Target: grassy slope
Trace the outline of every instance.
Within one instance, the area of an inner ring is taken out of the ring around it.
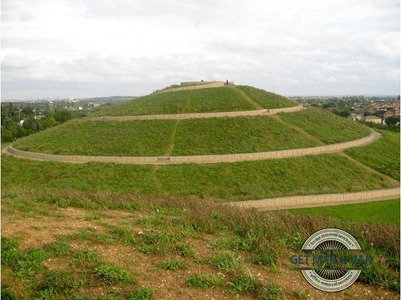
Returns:
[[[330,144],[348,141],[360,138],[367,136],[370,132],[369,128],[353,121],[345,119],[334,114],[323,110],[324,109],[309,108],[308,109],[300,112],[286,113],[279,114],[279,117],[286,122],[301,128],[319,139],[326,144]]]
[[[202,119],[188,120],[181,120],[178,127],[175,138],[175,147],[172,155],[181,155],[218,154],[239,153],[258,152],[309,147],[317,146],[317,143],[310,138],[302,135],[293,129],[282,124],[269,117],[241,117],[236,119],[230,118]]]
[[[366,165],[367,165],[378,171],[398,180],[400,179],[400,134],[395,132],[383,131],[379,131],[383,136],[380,140],[370,145],[363,147],[350,149],[346,151],[347,154]]]
[[[171,120],[133,121],[95,121],[97,122],[78,120],[73,120],[62,125],[38,133],[17,141],[14,145],[18,149],[44,153],[73,155],[97,155],[120,156],[144,156],[163,155],[168,147],[170,135],[174,125],[175,121]]]
[[[130,101],[102,108],[92,113],[93,116],[107,116],[130,115],[138,115],[161,114],[176,114],[183,113],[185,108],[187,105],[191,95],[192,91],[178,91],[176,92],[171,92],[159,94],[152,94],[134,99]]]
[[[73,120],[62,125],[43,131],[20,140],[14,143],[15,147],[22,150],[55,154],[81,155],[138,156],[146,156],[163,155],[172,142],[171,135],[174,129],[175,120],[99,121]],[[259,152],[319,146],[316,141],[269,117],[258,117],[221,118],[180,120],[177,127],[172,155],[193,155]],[[361,125],[353,123],[320,110],[309,110],[305,112],[281,114],[280,118],[302,128],[326,142],[340,142],[360,138],[369,134],[369,129]],[[389,138],[383,143],[374,146],[374,152],[383,145],[388,148]],[[314,123],[318,118],[320,123]],[[393,137],[393,144],[397,142]]]
[[[7,190],[16,187],[31,189],[102,191],[141,194],[153,196],[172,196],[183,197],[191,195],[196,198],[215,198],[223,200],[241,200],[258,199],[282,196],[348,192],[393,187],[393,183],[379,175],[367,172],[345,158],[332,154],[289,159],[223,164],[197,165],[191,164],[164,166],[159,167],[94,163],[84,164],[73,164],[33,161],[15,158],[5,155],[2,161],[2,170],[4,175],[2,179],[3,188]]]
[[[335,206],[322,207],[306,208],[290,210],[289,211],[294,214],[304,215],[325,216],[334,217],[346,221],[376,223],[400,225],[400,199],[392,200],[359,204],[355,204]]]
[[[222,87],[220,88],[214,88],[195,90],[179,91],[156,94],[151,94],[134,100],[100,109],[91,115],[96,116],[137,115],[164,114],[175,114],[188,113],[230,111],[254,110],[255,106],[248,102],[240,92],[233,88],[229,87]]]
[[[209,112],[239,111],[251,110],[255,110],[257,108],[246,100],[241,93],[234,88],[230,87],[224,87],[220,88],[216,88],[193,90],[192,96],[189,105],[185,111],[186,113]]]
[[[289,107],[298,105],[297,103],[282,96],[266,91],[252,87],[248,86],[242,86],[240,85],[236,87],[246,94],[251,100],[257,103],[263,107],[268,109],[277,108]]]

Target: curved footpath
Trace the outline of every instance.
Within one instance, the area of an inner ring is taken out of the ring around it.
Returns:
[[[327,206],[347,204],[360,203],[378,201],[400,198],[400,187],[387,189],[366,191],[360,192],[337,194],[331,194],[309,195],[303,196],[283,197],[267,199],[232,202],[228,203],[228,205],[244,208],[255,208],[259,210],[274,210],[298,208]]]
[[[246,111],[220,112],[203,113],[171,114],[146,115],[130,116],[112,116],[90,117],[86,117],[85,120],[97,121],[100,120],[126,121],[135,120],[177,120],[190,119],[213,118],[234,117],[249,116],[274,115],[279,113],[283,113],[294,112],[304,109],[303,104],[284,108],[269,109],[265,109]]]
[[[195,163],[199,164],[232,162],[251,161],[273,159],[278,159],[311,155],[315,155],[340,152],[353,147],[359,147],[367,145],[377,140],[382,136],[379,133],[372,130],[369,136],[356,140],[335,144],[306,148],[284,150],[264,152],[235,154],[213,155],[181,156],[161,156],[139,157],[97,156],[65,155],[58,155],[23,151],[14,148],[10,145],[5,148],[3,152],[19,157],[39,160],[75,163],[102,162],[124,164],[172,164]]]

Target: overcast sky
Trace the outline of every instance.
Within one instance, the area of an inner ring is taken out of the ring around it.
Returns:
[[[386,0],[304,0],[300,1],[286,0],[190,0],[145,0],[141,1],[131,0],[1,0],[2,41],[1,45],[2,67],[2,99],[10,99],[36,97],[80,97],[122,95],[143,95],[166,86],[184,81],[201,80],[229,80],[239,84],[247,84],[285,95],[391,95],[400,93],[400,1]]]

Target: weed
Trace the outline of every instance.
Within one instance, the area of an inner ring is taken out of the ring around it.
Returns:
[[[228,283],[229,289],[230,292],[235,293],[256,293],[258,289],[258,284],[256,280],[250,276],[242,276],[237,278],[236,278]]]
[[[114,242],[114,240],[112,236],[106,233],[100,233],[96,235],[96,240],[101,243],[103,243],[110,244]]]
[[[219,277],[215,275],[191,274],[193,275],[190,275],[186,282],[187,285],[191,287],[203,288],[212,287],[222,286],[223,284],[223,280]]]
[[[188,243],[179,243],[174,246],[174,251],[180,255],[184,257],[195,257],[197,256],[197,252],[196,251],[192,245]]]
[[[134,234],[128,230],[124,228],[122,228],[116,227],[110,231],[111,235],[115,237],[121,241],[126,245],[132,245],[136,243],[136,240]]]
[[[145,254],[154,254],[161,253],[167,250],[167,248],[171,247],[173,243],[176,239],[176,237],[169,235],[165,233],[157,233],[153,234],[147,233],[149,234],[145,234],[141,235],[141,241],[140,241],[142,245],[139,247],[139,251]]]
[[[71,294],[72,291],[77,289],[84,285],[85,279],[78,280],[73,272],[68,270],[60,270],[58,271],[48,271],[44,273],[43,278],[39,282],[35,284],[35,289],[38,295],[39,296],[48,299],[55,295],[62,293],[67,295]]]
[[[294,291],[294,295],[296,299],[308,299],[309,293],[309,291],[305,290],[306,291],[300,290],[302,291]]]
[[[86,216],[85,217],[84,219],[85,221],[100,220],[102,219],[101,215],[98,213],[94,213],[90,214]]]
[[[8,286],[2,284],[1,287],[1,295],[0,299],[5,300],[14,300],[15,298],[15,297],[12,292],[8,290]]]
[[[242,267],[242,265],[239,258],[234,253],[230,252],[226,252],[226,253],[219,254],[213,257],[211,261],[211,265],[218,268],[221,271],[227,273],[235,273],[239,271]]]
[[[251,262],[254,263],[261,265],[271,265],[276,263],[276,255],[272,253],[268,252],[264,252],[262,253],[261,253],[251,257]]]
[[[17,277],[24,278],[29,277],[34,275],[41,270],[41,265],[43,261],[50,257],[50,253],[42,249],[33,249],[23,252],[16,248],[16,241],[7,241],[6,239],[2,239],[2,263],[9,267],[13,270]]]
[[[95,231],[95,229],[91,227],[87,227],[89,228],[85,228],[83,231],[73,234],[71,237],[74,239],[83,240],[90,239],[93,235]]]
[[[269,283],[268,285],[260,290],[261,298],[261,299],[266,300],[278,300],[282,299],[283,293],[283,292],[282,288],[272,283]]]
[[[223,238],[221,239],[219,239],[212,243],[210,247],[214,250],[229,249],[231,249],[233,244],[234,243],[230,240]]]
[[[156,217],[152,217],[142,218],[139,220],[138,220],[137,224],[142,225],[147,229],[157,229],[164,226],[166,222],[164,218],[165,217],[158,216]]]
[[[154,298],[155,292],[153,289],[146,287],[142,287],[131,295],[129,298],[129,300],[146,300]]]
[[[165,270],[170,270],[187,269],[189,266],[190,265],[186,262],[181,261],[177,260],[166,260],[168,261],[164,261],[159,264],[159,267]]]
[[[107,264],[104,264],[94,269],[94,275],[95,275],[100,278],[108,284],[112,284],[121,283],[127,284],[132,282],[131,273],[126,270],[119,267]]]
[[[71,251],[71,249],[69,245],[64,238],[59,238],[53,243],[49,245],[48,245],[47,249],[52,252],[56,255],[62,255],[69,254]]]
[[[84,250],[79,252],[74,253],[73,256],[72,264],[76,266],[80,266],[97,262],[99,258],[99,255],[95,252],[91,250],[87,249]]]

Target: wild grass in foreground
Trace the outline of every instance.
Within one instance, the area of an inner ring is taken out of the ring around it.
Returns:
[[[364,267],[360,281],[368,284],[363,291],[372,286],[399,292],[399,226],[348,222],[328,217],[294,215],[284,212],[259,212],[252,210],[242,210],[206,200],[202,201],[191,199],[141,199],[133,196],[101,193],[91,194],[82,192],[47,195],[43,193],[24,190],[15,190],[4,193],[2,209],[4,234],[2,238],[2,283],[8,287],[3,290],[16,298],[56,298],[99,299],[100,295],[109,299],[156,299],[167,292],[179,299],[180,295],[184,298],[196,288],[200,297],[205,297],[204,291],[218,299],[223,295],[238,294],[257,299],[268,299],[272,295],[279,297],[294,295],[295,291],[270,275],[279,269],[293,272],[293,280],[298,280],[287,261],[294,251],[298,251],[307,237],[321,228],[334,227],[341,228],[352,234],[366,251],[376,259],[386,258],[386,264],[379,263]],[[23,238],[33,234],[48,237],[32,246],[32,240]],[[114,242],[98,239],[99,235],[109,236]],[[34,228],[21,224],[37,224],[50,225]],[[314,298],[320,298],[321,294],[311,288]],[[89,202],[97,205],[85,210]],[[134,203],[129,210],[125,210],[128,203]],[[78,226],[84,218],[86,227]],[[164,287],[160,285],[160,279],[165,279]],[[59,203],[69,203],[68,209],[63,205]],[[101,216],[97,218],[87,217],[94,215]],[[50,212],[44,215],[43,210]],[[24,282],[24,288],[19,283]]]
[[[389,224],[400,225],[400,199],[395,199],[393,200],[381,201],[375,202],[356,204],[333,206],[319,207],[305,208],[289,210],[292,214],[303,215],[326,216],[337,218],[346,221]]]

